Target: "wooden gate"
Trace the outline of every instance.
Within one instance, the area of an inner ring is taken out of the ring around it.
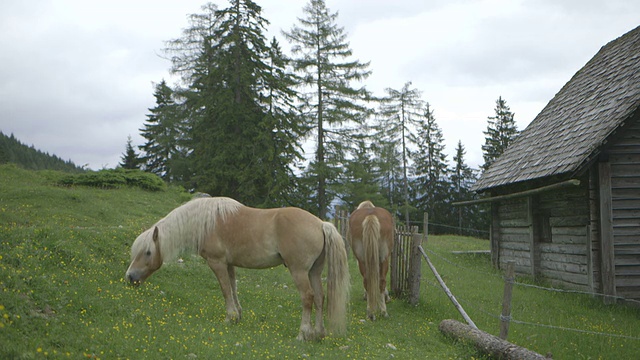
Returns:
[[[408,299],[410,303],[414,305],[418,303],[420,286],[421,264],[421,254],[419,250],[422,240],[422,234],[418,233],[418,226],[397,226],[391,258],[390,281],[391,292],[395,297]]]

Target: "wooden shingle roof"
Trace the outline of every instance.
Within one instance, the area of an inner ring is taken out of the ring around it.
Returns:
[[[480,192],[497,187],[551,176],[566,175],[571,176],[580,169],[601,146],[610,134],[620,126],[640,108],[640,26],[603,46],[597,54],[580,70],[574,75],[499,158],[486,170],[474,186],[473,190]]]

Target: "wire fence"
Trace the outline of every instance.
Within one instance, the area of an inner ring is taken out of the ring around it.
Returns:
[[[512,323],[521,325],[551,329],[570,332],[580,333],[613,338],[618,338],[632,340],[640,340],[640,337],[636,336],[619,334],[574,328],[545,323],[526,321],[514,318],[511,315],[508,320]],[[551,292],[586,295],[596,298],[610,298],[620,303],[626,303],[635,306],[640,305],[640,301],[617,296],[606,295],[592,292],[548,287],[521,282],[513,281],[513,285],[528,288]],[[423,249],[427,252],[442,261],[448,264],[464,271],[471,271],[482,274],[494,279],[498,279],[504,282],[504,275],[498,270],[492,272],[479,270],[452,260],[446,256],[443,255],[430,249]],[[483,238],[488,238],[489,234],[489,230],[483,230],[452,226],[451,225],[429,222],[427,227],[430,234],[435,226],[439,228],[452,230],[444,233],[457,234],[461,234]],[[461,303],[485,315],[498,320],[504,320],[502,315],[495,312],[486,310],[475,302],[469,300],[457,293],[456,297]],[[336,222],[344,224],[348,221],[348,212],[344,211],[336,213]],[[423,230],[426,223],[417,221],[409,223],[412,226],[417,226]],[[432,286],[439,287],[439,285],[424,278],[422,280]],[[456,276],[448,276],[452,279]]]
[[[545,328],[605,337],[626,339],[631,340],[640,340],[640,337],[636,336],[573,328],[569,327],[545,323],[520,320],[511,316],[507,319],[512,323],[528,326]],[[611,296],[585,291],[572,290],[548,287],[530,284],[514,281],[513,285],[544,291],[559,293],[586,295],[594,297],[611,297],[617,300],[631,304],[635,306],[640,305],[640,301],[632,299],[628,299],[618,296]],[[503,275],[498,273],[480,271],[452,260],[441,254],[430,249],[423,249],[427,252],[442,261],[464,271],[471,271],[503,280]],[[464,304],[464,306],[497,320],[504,320],[502,314],[487,310],[476,302],[466,299],[464,295],[456,294],[456,297],[460,303]],[[432,286],[437,287],[440,285],[423,278],[423,281]],[[444,276],[450,278],[457,278],[454,276],[448,276],[445,272]]]

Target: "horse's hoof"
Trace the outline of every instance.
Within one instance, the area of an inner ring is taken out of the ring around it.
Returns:
[[[300,332],[297,337],[296,339],[299,341],[310,341],[315,339],[316,338],[312,335],[314,334],[307,334]]]
[[[231,314],[228,314],[225,319],[225,322],[229,323],[236,324],[240,321],[240,317],[239,314],[235,313]]]

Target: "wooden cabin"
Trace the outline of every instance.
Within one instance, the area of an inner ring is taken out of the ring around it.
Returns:
[[[508,148],[483,174],[473,188],[491,202],[491,251],[493,264],[502,268],[509,259],[515,261],[517,272],[547,279],[554,285],[596,293],[640,300],[640,26],[606,45],[581,69],[574,75]]]

